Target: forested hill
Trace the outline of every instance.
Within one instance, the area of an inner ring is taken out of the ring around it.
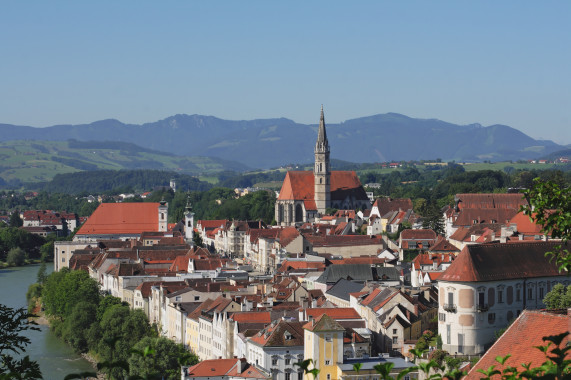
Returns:
[[[162,120],[141,125],[124,124],[116,120],[104,120],[84,125],[62,125],[43,128],[37,128],[0,124],[0,141],[30,139],[60,141],[72,138],[79,141],[102,140],[128,142],[150,149],[174,153],[179,155],[216,157],[235,162],[239,162],[253,168],[269,168],[288,164],[312,161],[317,128],[317,124],[305,125],[284,118],[243,121],[229,121],[210,116],[194,115],[176,115]],[[440,158],[445,161],[499,161],[537,158],[563,148],[550,141],[536,140],[509,126],[495,125],[484,127],[478,124],[458,125],[434,119],[417,119],[394,113],[389,113],[349,120],[338,124],[326,123],[332,158],[354,162],[367,162],[417,160]],[[319,118],[316,111],[316,124]]]
[[[162,186],[169,186],[170,179],[175,179],[177,188],[180,192],[193,191],[203,191],[213,188],[211,184],[201,181],[194,177],[169,171],[151,170],[97,170],[56,175],[52,181],[35,185],[36,189],[54,193],[77,194],[95,194],[128,192],[140,192],[149,191]]]

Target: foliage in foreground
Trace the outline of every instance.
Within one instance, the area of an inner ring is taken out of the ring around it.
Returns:
[[[0,304],[0,380],[9,379],[41,379],[42,377],[38,363],[34,361],[30,360],[29,356],[17,359],[12,355],[20,355],[25,352],[25,348],[31,343],[30,339],[21,335],[24,331],[31,330],[39,330],[29,318],[35,316],[22,309],[14,309]]]
[[[571,345],[564,345],[563,341],[570,332],[566,332],[559,335],[544,337],[545,345],[536,347],[545,354],[546,359],[541,365],[532,368],[530,364],[522,363],[520,368],[512,366],[506,366],[500,371],[495,364],[484,370],[477,371],[484,375],[482,379],[501,379],[505,380],[520,379],[571,379],[571,361],[568,357],[571,349]],[[394,363],[390,362],[380,363],[373,367],[381,380],[401,380],[410,373],[417,371],[427,379],[436,380],[442,379],[457,380],[466,376],[466,372],[461,371],[454,367],[450,368],[442,363],[443,355],[435,354],[433,359],[425,362],[420,360],[427,351],[415,349],[409,350],[414,356],[415,365],[398,372],[394,371]],[[314,367],[313,359],[308,359],[295,364],[301,368],[306,375],[310,374],[317,380],[320,370]],[[509,354],[504,357],[496,356],[496,361],[503,366],[511,356]],[[362,367],[361,363],[354,364],[354,369],[358,374]]]

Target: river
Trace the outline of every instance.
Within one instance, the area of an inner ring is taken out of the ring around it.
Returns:
[[[49,380],[55,380],[62,379],[69,374],[87,371],[94,371],[90,363],[84,359],[79,355],[75,354],[69,346],[53,334],[47,326],[39,326],[40,331],[28,331],[24,334],[30,338],[31,344],[27,346],[26,353],[32,359],[39,363],[44,379]],[[26,299],[25,295],[30,284],[36,282],[39,265],[32,265],[23,267],[4,269],[0,269],[0,303],[8,306],[14,308],[26,307]],[[47,264],[47,271],[49,275],[53,270],[53,264]]]

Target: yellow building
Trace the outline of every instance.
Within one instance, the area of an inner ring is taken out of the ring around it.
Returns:
[[[303,326],[305,343],[304,346],[304,360],[313,359],[313,364],[310,369],[314,367],[319,368],[319,373],[315,380],[339,380],[338,364],[343,362],[343,337],[345,329],[337,322],[327,315],[324,314],[319,317],[312,320]],[[312,374],[305,374],[304,380],[314,380]]]

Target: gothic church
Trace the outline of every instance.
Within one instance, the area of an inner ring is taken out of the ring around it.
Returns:
[[[288,171],[284,180],[275,208],[275,218],[278,225],[287,226],[314,221],[324,214],[327,208],[346,209],[367,209],[372,206],[355,172],[351,171],[331,171],[330,162],[330,150],[326,133],[323,109],[322,106],[317,140],[314,151],[315,157],[315,163],[313,171]]]

